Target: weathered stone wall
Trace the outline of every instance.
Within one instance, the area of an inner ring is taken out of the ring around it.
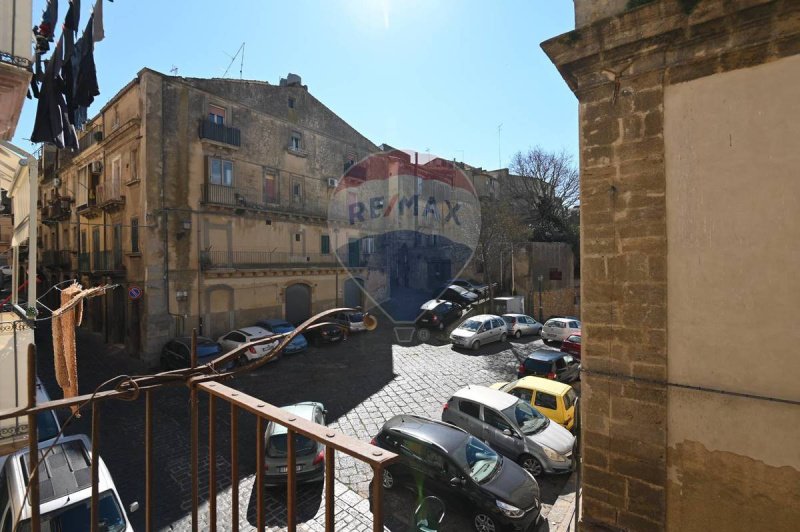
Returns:
[[[602,19],[542,44],[580,101],[582,293],[583,343],[583,497],[582,501],[584,529],[657,530],[743,529],[745,522],[718,516],[720,500],[731,513],[749,512],[762,518],[755,528],[780,531],[800,518],[795,512],[769,512],[763,508],[795,508],[800,475],[796,464],[774,472],[748,457],[760,445],[758,434],[728,433],[728,438],[747,437],[752,444],[735,452],[708,452],[688,435],[681,443],[666,437],[670,419],[696,416],[707,407],[718,406],[719,392],[700,392],[691,404],[675,399],[668,376],[668,287],[683,280],[668,277],[667,194],[668,187],[664,135],[664,87],[723,72],[755,66],[800,52],[800,2],[751,0],[733,3],[719,0],[701,0],[689,14],[678,0],[657,0],[642,7]],[[739,484],[747,474],[761,479],[770,476],[775,489],[742,490]],[[714,350],[695,354],[716,365],[728,364],[724,351]],[[776,409],[769,401],[752,399],[754,411]],[[746,213],[736,209],[732,216],[758,216],[756,207],[768,212],[771,206],[755,206]],[[800,422],[796,405],[783,423],[795,426]],[[730,393],[743,391],[737,379],[724,382]],[[719,273],[700,261],[694,266],[714,277]],[[696,386],[705,384],[705,372],[694,372]],[[790,179],[797,169],[786,166],[782,179]],[[712,323],[705,330],[709,340],[717,334]],[[720,407],[715,416],[731,416],[731,412]],[[767,94],[753,92],[752,98],[770,98]],[[782,441],[791,441],[778,426]],[[758,493],[758,507],[749,494]],[[764,256],[765,269],[773,263]]]

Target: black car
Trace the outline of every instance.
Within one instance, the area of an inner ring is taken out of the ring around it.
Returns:
[[[443,500],[448,512],[471,514],[474,530],[480,531],[507,528],[515,530],[529,530],[540,518],[539,486],[533,476],[511,460],[505,459],[480,440],[457,427],[443,422],[412,415],[398,415],[389,420],[373,440],[373,444],[398,454],[400,459],[383,470],[382,485],[387,490],[403,485],[415,491],[420,498],[433,495]]]
[[[419,308],[422,312],[417,320],[417,325],[421,327],[429,327],[443,330],[448,324],[458,320],[461,316],[462,307],[458,303],[437,299],[427,301]]]
[[[448,286],[443,286],[433,292],[433,298],[445,300],[453,302],[465,307],[477,302],[479,298],[478,294],[457,285],[446,285]]]
[[[179,337],[170,341],[163,347],[160,359],[161,367],[166,370],[188,368],[190,364],[191,337]],[[226,353],[220,345],[215,341],[205,337],[197,336],[197,364],[202,365],[212,361]],[[224,369],[228,369],[234,365],[231,361]]]
[[[518,372],[518,378],[529,376],[537,376],[555,380],[565,383],[569,383],[580,379],[580,362],[570,355],[560,352],[548,350],[538,350],[529,354],[523,362],[519,365]]]
[[[335,343],[341,341],[344,337],[344,332],[342,327],[331,323],[311,329],[306,329],[303,333],[311,344],[315,346],[319,346],[326,343]]]

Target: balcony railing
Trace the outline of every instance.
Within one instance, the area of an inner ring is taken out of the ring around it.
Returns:
[[[89,253],[80,253],[78,257],[78,269],[82,272],[86,272],[90,271],[90,266],[91,262]]]
[[[251,209],[272,212],[277,214],[286,213],[284,214],[303,215],[317,217],[328,217],[327,206],[323,204],[316,207],[309,204],[300,202],[284,203],[279,203],[278,198],[268,202],[262,189],[243,187],[236,187],[206,183],[203,190],[203,203],[226,206],[233,208]]]
[[[241,137],[239,129],[220,124],[215,123],[208,120],[202,120],[200,124],[199,135],[201,139],[206,139],[238,147],[241,145]]]
[[[107,250],[96,252],[79,254],[78,261],[78,267],[80,272],[121,272],[125,270],[122,249],[117,250]]]
[[[96,200],[98,205],[105,209],[122,205],[125,203],[125,197],[121,192],[121,183],[112,180],[98,185],[96,191],[97,196]]]
[[[71,266],[71,250],[44,250],[42,256],[42,260],[43,266],[47,267],[70,268]]]
[[[383,532],[383,471],[398,458],[396,454],[298,416],[219,382],[236,374],[255,370],[271,360],[297,335],[316,320],[323,319],[334,311],[315,315],[292,332],[258,340],[240,347],[205,365],[196,366],[196,330],[193,334],[190,368],[152,375],[132,377],[121,376],[114,380],[117,387],[85,395],[41,403],[37,403],[36,348],[30,343],[27,355],[27,405],[0,411],[0,420],[16,418],[18,423],[27,423],[29,469],[31,473],[29,493],[30,530],[40,530],[41,520],[40,462],[51,453],[51,447],[38,444],[37,414],[71,407],[78,411],[91,411],[91,457],[101,456],[104,444],[102,405],[111,398],[144,402],[144,429],[141,467],[145,485],[145,530],[151,530],[157,506],[154,473],[155,459],[154,433],[161,426],[154,418],[154,401],[158,401],[162,389],[184,383],[188,389],[190,449],[186,456],[190,471],[192,529],[197,530],[202,526],[200,501],[201,461],[200,439],[201,425],[205,425],[208,442],[207,468],[208,518],[205,530],[216,531],[218,527],[238,531],[240,511],[249,511],[241,507],[239,461],[241,440],[253,438],[257,451],[255,477],[255,524],[257,530],[264,530],[267,522],[265,483],[265,430],[269,421],[281,426],[287,431],[285,520],[287,530],[294,532],[299,524],[296,461],[296,436],[302,436],[324,446],[324,504],[325,530],[332,530],[338,524],[335,491],[336,453],[342,453],[370,467],[373,473],[371,485],[372,531]],[[91,460],[89,477],[91,485],[89,511],[76,526],[92,532],[106,528],[100,516],[100,460]],[[230,370],[224,368],[239,357],[251,346],[272,342],[277,337],[279,344],[258,361]],[[217,489],[223,482],[231,486],[230,524],[218,523],[217,506]],[[218,422],[219,412],[229,412],[230,428],[230,451],[216,447],[220,432]],[[230,456],[230,474],[223,477],[217,466],[219,458]],[[248,426],[246,416],[255,416],[255,434],[239,429]],[[207,400],[208,408],[201,408],[201,397]]]
[[[213,269],[258,269],[282,267],[300,268],[305,267],[329,267],[334,266],[338,263],[334,254],[293,254],[285,252],[247,251],[203,251],[201,255],[201,268],[206,270]]]

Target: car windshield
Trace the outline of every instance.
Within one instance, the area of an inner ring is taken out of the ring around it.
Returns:
[[[49,411],[43,411],[37,414],[37,425],[38,441],[43,441],[55,438],[59,431],[59,428],[53,411],[47,410]]]
[[[85,499],[66,507],[41,515],[41,532],[84,532],[90,529],[91,499]],[[100,523],[99,530],[103,532],[121,532],[125,530],[126,523],[113,492],[109,490],[100,494],[99,503],[99,513]],[[16,530],[20,532],[31,532],[30,519],[21,523]]]
[[[464,329],[470,331],[476,331],[480,328],[481,324],[482,323],[476,320],[468,320],[460,325],[459,327],[460,329]]]
[[[565,409],[571,408],[575,403],[576,399],[576,395],[573,389],[570,388],[567,392],[564,397],[564,403]]]
[[[466,289],[460,286],[456,285],[452,285],[448,287],[459,294],[463,295],[469,293]]]
[[[540,432],[549,425],[549,419],[544,416],[528,404],[520,400],[515,404],[507,408],[503,412],[507,418],[515,421],[524,434],[534,434]]]
[[[502,460],[498,454],[481,441],[469,435],[464,442],[463,447],[453,451],[453,457],[469,474],[472,479],[478,483],[485,482],[497,471]]]
[[[524,366],[527,371],[532,372],[538,374],[546,374],[551,372],[552,366],[552,362],[549,361],[539,360],[531,358],[527,358],[524,362]]]
[[[350,313],[348,317],[350,322],[356,323],[357,322],[362,322],[364,318],[364,317],[363,313]]]
[[[278,324],[273,326],[272,329],[275,333],[279,333],[279,334],[291,332],[295,330],[295,327],[290,324],[286,323],[282,323],[284,324]]]
[[[568,339],[568,341],[573,343],[580,344],[581,342],[581,337],[576,335],[571,335]]]
[[[282,457],[287,455],[287,442],[288,438],[286,433],[281,433],[270,436],[267,448],[267,455],[271,457]],[[301,435],[295,434],[295,452],[299,455],[309,454],[313,452],[316,444],[313,440]]]
[[[514,317],[508,316],[503,316],[504,321],[508,324],[514,324],[516,320]]]

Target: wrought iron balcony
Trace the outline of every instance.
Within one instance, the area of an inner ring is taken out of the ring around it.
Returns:
[[[338,263],[334,254],[293,254],[285,252],[245,251],[203,251],[201,255],[201,268],[205,270],[218,269],[257,269],[282,268],[329,267],[333,267]]]
[[[199,129],[199,138],[205,139],[237,147],[241,147],[241,135],[239,129],[220,124],[215,123],[208,120],[202,120]]]
[[[78,267],[80,272],[94,273],[101,272],[120,273],[125,271],[122,249],[117,250],[106,250],[89,253],[80,253],[78,260]]]
[[[294,202],[286,203],[280,203],[278,198],[268,202],[262,190],[256,188],[236,187],[208,183],[204,185],[202,202],[206,204],[230,207],[236,209],[246,209],[262,211],[278,214],[324,218],[328,217],[327,205],[321,202],[313,203]],[[344,213],[341,218],[346,220]]]
[[[71,268],[72,259],[71,258],[71,250],[44,250],[42,256],[42,262],[43,266],[48,267],[64,268],[68,269]]]

